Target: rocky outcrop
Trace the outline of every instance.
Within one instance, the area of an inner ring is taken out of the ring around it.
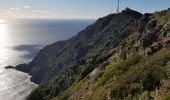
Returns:
[[[28,69],[29,71],[28,67],[29,69],[28,64],[24,63],[26,64],[20,64],[16,66],[15,67],[16,70],[28,73]]]
[[[15,69],[15,67],[10,65],[9,66],[5,66],[5,69]]]

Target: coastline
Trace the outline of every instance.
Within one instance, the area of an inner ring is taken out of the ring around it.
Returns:
[[[27,73],[20,71],[19,71],[15,69],[8,69],[2,68],[1,71],[0,80],[1,78],[0,87],[1,87],[0,94],[0,99],[3,100],[13,100],[14,97],[15,99],[16,100],[26,100],[26,99],[32,91],[38,87],[38,84],[35,83],[30,80],[31,76]],[[3,82],[2,80],[3,78]]]
[[[31,80],[31,76],[32,77],[30,73],[29,75],[29,69],[28,71],[29,67],[28,69],[28,64],[24,63],[25,64],[19,64],[15,66],[10,65],[3,67],[7,70],[10,69],[14,70],[28,74],[30,77],[30,82],[35,83],[33,84],[39,85],[37,83]]]

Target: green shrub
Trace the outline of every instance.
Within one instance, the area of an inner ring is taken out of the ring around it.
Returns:
[[[170,93],[167,93],[163,98],[163,100],[169,100],[170,98]]]
[[[97,55],[93,56],[89,62],[88,63],[83,70],[81,74],[81,79],[83,79],[85,77],[94,70],[97,66],[97,65],[102,63],[108,59],[112,54],[112,51],[111,53],[107,53],[102,55]],[[106,64],[108,64],[107,62]]]
[[[92,64],[88,64],[86,67],[85,65],[86,69],[85,67],[83,71],[82,71],[80,79],[82,79],[88,75],[89,73],[93,71],[93,69],[97,66],[95,66]]]
[[[69,95],[68,94],[64,92],[64,93],[61,94],[57,97],[51,100],[69,100]]]
[[[170,60],[167,64],[166,68],[165,69],[167,77],[168,78],[170,78]]]
[[[146,79],[142,80],[142,84],[143,90],[151,91],[155,89],[156,87],[160,86],[160,79],[156,79],[153,77],[156,77],[151,74],[150,74],[148,75],[147,75]]]
[[[27,100],[46,100],[42,97],[44,96],[42,92],[38,89],[35,89],[27,98]]]
[[[97,86],[103,85],[109,80],[116,76],[121,74],[128,70],[129,68],[139,62],[141,57],[137,55],[133,57],[121,62],[117,64],[114,64],[108,67],[110,68],[106,69],[106,71],[102,77],[98,79],[97,84]]]
[[[127,56],[126,55],[126,51],[124,50],[122,50],[119,56],[121,59],[126,60]]]
[[[53,84],[51,89],[50,94],[51,98],[57,96],[60,92],[60,86],[56,83],[57,84]]]
[[[115,81],[111,81],[111,84],[108,86],[111,87],[112,94],[112,98],[113,97],[117,99],[117,98],[121,98],[121,99],[129,96],[130,94],[132,97],[134,96],[142,93],[146,91],[150,91],[154,90],[160,86],[160,81],[165,78],[165,73],[163,69],[166,65],[166,64],[170,59],[170,54],[169,49],[164,49],[157,53],[152,56],[148,57],[145,57],[140,60],[140,62],[133,67],[132,67],[125,73],[119,75]]]
[[[77,89],[78,89],[83,85],[84,81],[85,80],[82,80],[72,85],[72,88]]]

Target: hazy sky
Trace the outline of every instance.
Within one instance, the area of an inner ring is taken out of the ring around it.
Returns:
[[[117,0],[0,0],[0,18],[54,18],[73,19],[95,19],[106,15],[112,13],[116,12],[116,10]],[[148,12],[152,12],[161,10],[166,9],[169,7],[170,7],[170,0],[120,0],[120,4],[121,10],[127,7],[129,7],[132,9],[134,9],[143,13]]]

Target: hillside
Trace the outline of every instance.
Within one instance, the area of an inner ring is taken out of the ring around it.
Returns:
[[[69,39],[64,41],[60,41],[45,47],[45,48],[41,50],[32,62],[27,66],[25,71],[29,73],[32,77],[31,80],[34,82],[39,84],[47,82],[53,79],[62,72],[72,63],[80,60],[91,54],[103,53],[112,49],[116,47],[124,39],[130,34],[131,28],[133,25],[135,20],[139,19],[142,15],[139,13],[128,9],[124,11],[122,12],[124,13],[116,14],[112,14],[107,16],[103,18],[98,19],[94,24],[89,26],[85,29],[80,32],[75,36]]]
[[[27,99],[30,100],[82,100],[133,100],[131,99],[140,100],[148,100],[152,99],[159,100],[168,100],[170,97],[169,85],[170,83],[170,9],[150,14],[142,14],[128,8],[117,14],[112,14],[107,16],[103,18],[98,19],[94,24],[89,26],[75,36],[67,40],[63,41],[57,42],[44,48],[40,52],[30,64],[26,66],[26,71],[32,76],[31,81],[41,84],[38,88],[31,93]]]

